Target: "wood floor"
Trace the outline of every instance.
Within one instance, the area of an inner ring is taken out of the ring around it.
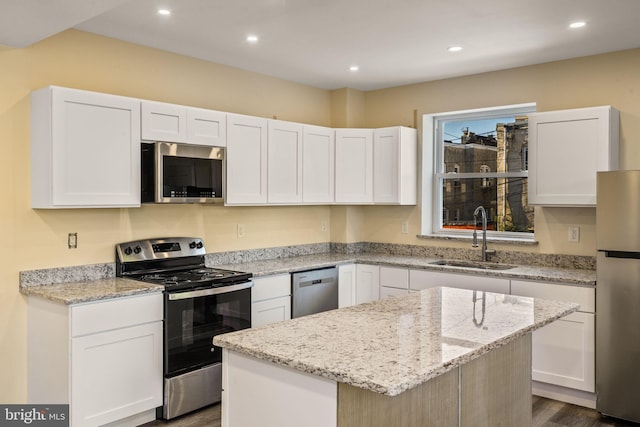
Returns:
[[[533,418],[532,427],[616,427],[631,426],[640,427],[640,424],[629,423],[602,417],[594,410],[536,396],[533,396]],[[144,425],[144,427],[160,426],[171,427],[220,427],[220,405],[216,404],[193,413],[182,416],[170,421],[164,421],[158,420]]]

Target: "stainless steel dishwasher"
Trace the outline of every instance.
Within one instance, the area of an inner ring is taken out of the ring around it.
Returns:
[[[292,274],[292,318],[295,318],[307,315],[338,308],[338,269],[334,267],[298,272]]]

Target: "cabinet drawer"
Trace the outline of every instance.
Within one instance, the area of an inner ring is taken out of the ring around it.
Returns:
[[[562,301],[573,302],[580,304],[580,312],[595,312],[595,288],[583,287],[560,284],[539,282],[535,282],[511,280],[511,294],[516,295]]]
[[[380,286],[396,288],[407,289],[409,288],[409,273],[408,269],[400,268],[384,267],[380,267]]]
[[[254,278],[253,281],[254,284],[252,288],[251,297],[252,302],[291,295],[291,278],[289,274],[284,274],[280,275],[277,275],[260,278]]]
[[[71,336],[73,337],[142,324],[163,320],[163,297],[161,293],[116,299],[71,306]]]
[[[447,273],[423,270],[410,270],[410,289],[419,290],[440,286],[484,291],[505,294],[509,294],[509,280],[493,277],[462,274]]]

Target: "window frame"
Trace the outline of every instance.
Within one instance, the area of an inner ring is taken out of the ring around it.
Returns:
[[[421,216],[421,235],[426,236],[448,238],[472,238],[472,231],[466,230],[448,229],[442,228],[443,214],[443,187],[449,179],[444,179],[445,175],[450,178],[453,174],[439,169],[444,163],[444,138],[442,138],[443,127],[442,122],[447,121],[497,118],[509,116],[527,115],[536,112],[536,103],[526,103],[447,112],[423,115],[422,185]],[[516,240],[527,242],[534,242],[534,233],[494,231],[487,231],[487,239]],[[490,178],[516,178],[523,177],[528,179],[528,170],[519,172],[492,172]],[[486,178],[486,174],[479,172],[475,173],[457,173],[456,178]]]

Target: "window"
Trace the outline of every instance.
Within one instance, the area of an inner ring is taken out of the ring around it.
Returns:
[[[477,206],[483,206],[488,214],[488,228],[494,236],[528,239],[533,239],[533,207],[529,207],[527,202],[528,134],[527,114],[535,111],[535,104],[520,105],[428,115],[423,116],[424,144],[423,157],[423,215],[422,222],[423,234],[470,235],[474,226],[473,213]]]

